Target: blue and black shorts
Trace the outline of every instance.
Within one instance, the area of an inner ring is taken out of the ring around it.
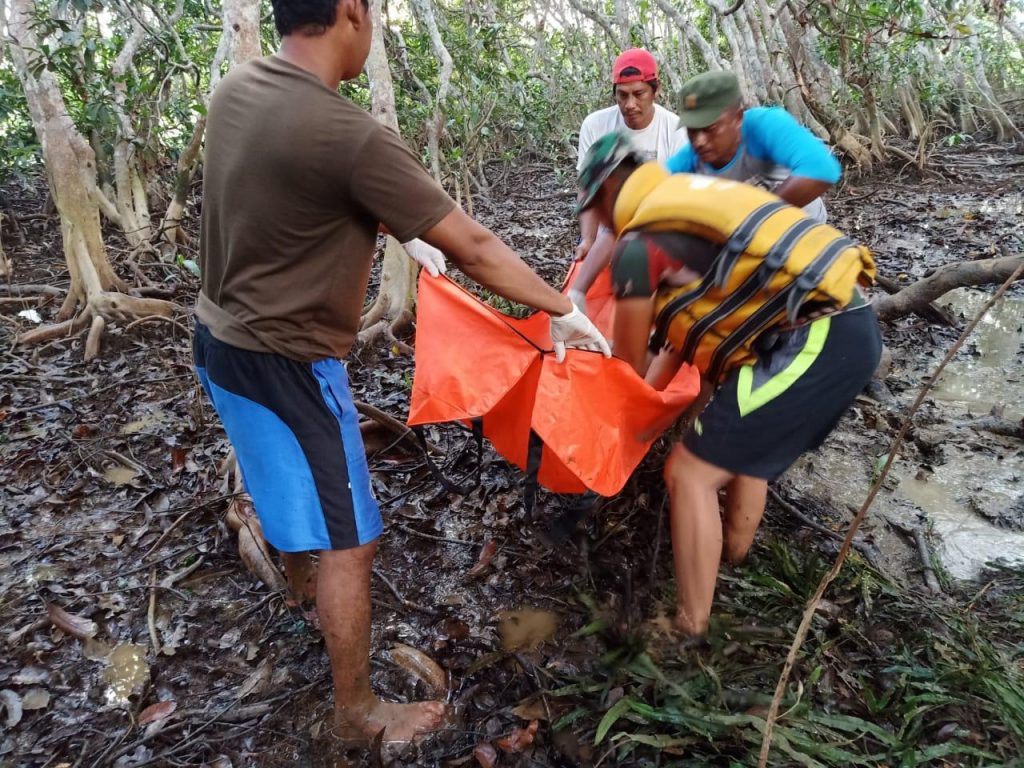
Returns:
[[[268,542],[282,552],[349,549],[371,542],[379,536],[383,528],[377,502],[373,496],[362,439],[344,365],[334,358],[305,364],[274,354],[248,351],[220,342],[202,323],[196,323],[193,350],[197,373],[219,416],[234,450],[248,491]]]

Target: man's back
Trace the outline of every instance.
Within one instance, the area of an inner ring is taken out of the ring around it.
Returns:
[[[214,93],[208,119],[201,243],[202,294],[196,312],[218,339],[245,349],[274,352],[299,361],[344,356],[354,339],[366,289],[378,226],[383,220],[398,238],[410,239],[448,213],[454,205],[395,134],[379,125],[369,114],[331,90],[311,74],[275,56],[253,61],[229,74]],[[397,205],[396,180],[402,179],[402,206]]]

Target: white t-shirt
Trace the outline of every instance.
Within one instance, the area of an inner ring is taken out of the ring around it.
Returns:
[[[645,129],[633,130],[627,127],[618,106],[613,106],[593,112],[585,118],[580,128],[577,170],[581,170],[586,153],[594,141],[613,131],[621,131],[629,135],[635,148],[644,155],[644,159],[665,162],[670,157],[689,143],[685,129],[680,129],[677,115],[655,103],[655,113],[651,122]]]

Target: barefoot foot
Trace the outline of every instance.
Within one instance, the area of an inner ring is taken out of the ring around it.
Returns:
[[[440,701],[428,701],[408,704],[377,702],[368,709],[340,708],[335,711],[335,719],[338,735],[342,738],[353,738],[372,739],[384,729],[383,739],[384,743],[409,742],[418,736],[437,729],[442,725],[446,712],[446,706]]]
[[[705,636],[708,630],[708,619],[705,618],[702,622],[695,621],[682,606],[677,606],[677,612],[673,622],[673,626],[676,631],[685,636],[699,638]]]

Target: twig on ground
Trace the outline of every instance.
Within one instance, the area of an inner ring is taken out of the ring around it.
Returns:
[[[194,506],[186,505],[190,507],[177,517],[172,523],[160,536],[157,540],[141,558],[146,559],[165,542],[168,537],[186,517],[195,512],[222,500],[234,498],[235,494],[229,494],[217,497],[198,504]]]
[[[477,542],[440,536],[417,531],[409,526],[399,523],[396,527],[409,534],[424,539],[441,542],[458,544],[466,546],[479,546],[482,542]]]
[[[409,609],[418,611],[431,616],[438,616],[437,612],[409,600],[402,595],[395,586],[378,568],[374,567],[371,572],[386,585],[389,590],[402,606]]]
[[[158,633],[156,629],[155,621],[157,589],[155,589],[156,583],[156,569],[151,569],[150,580],[150,588],[149,605],[147,613],[147,620],[154,658],[158,657],[161,649]]]
[[[44,294],[50,296],[63,297],[65,292],[60,289],[50,285],[28,284],[17,285],[9,284],[0,286],[0,289],[13,296]]]
[[[172,318],[159,315],[150,315],[133,321],[124,327],[125,333],[138,325],[149,322],[158,321],[169,323],[177,328],[187,337],[190,331],[183,325]]]
[[[648,591],[654,593],[655,584],[657,572],[657,566],[661,543],[663,536],[665,512],[667,503],[667,494],[663,499],[659,509],[658,520],[649,576]]]
[[[100,452],[110,459],[116,461],[129,469],[134,470],[146,476],[151,482],[155,482],[153,477],[148,468],[136,461],[127,457],[122,454],[112,450],[107,449]]]
[[[595,544],[591,550],[591,552],[595,552],[614,534],[623,526],[637,514],[641,511],[642,507],[637,507],[618,522]]]
[[[900,430],[892,444],[885,463],[860,509],[852,522],[832,568],[825,574],[807,605],[802,619],[790,648],[767,715],[758,764],[758,768],[766,768],[772,741],[772,736],[779,709],[792,669],[824,592],[837,575],[848,554],[857,531],[886,478],[907,433],[913,422],[913,417],[924,401],[928,393],[943,371],[988,311],[1024,271],[1023,261],[982,307],[944,357],[929,378],[925,379],[917,397],[905,416]]]
[[[198,557],[196,561],[178,571],[174,572],[163,578],[160,582],[159,586],[166,588],[171,588],[179,581],[187,577],[196,571],[202,565],[205,560],[205,553]]]
[[[923,567],[925,583],[933,594],[942,594],[943,591],[938,581],[932,562],[931,555],[927,541],[922,526],[915,526],[912,531],[912,535],[917,546]]]
[[[886,515],[886,520],[890,525],[910,539],[916,548],[922,563],[922,574],[924,578],[926,587],[934,594],[944,594],[936,576],[931,560],[931,556],[923,526],[907,523]],[[918,516],[923,518],[923,514]]]
[[[843,535],[828,528],[802,512],[799,508],[784,498],[774,489],[769,486],[769,494],[773,500],[787,512],[812,529],[838,541],[844,541]],[[873,546],[859,538],[854,540],[853,546],[873,565],[877,563],[877,553]]]
[[[166,759],[178,753],[192,745],[199,734],[218,722],[226,722],[225,716],[239,704],[240,698],[235,697],[231,701],[194,729],[185,737],[167,749],[143,762],[135,764],[137,768],[158,764],[167,765]],[[276,697],[266,700],[263,704],[271,704],[286,698],[292,698],[318,685],[325,679],[325,675],[295,691],[288,691]],[[114,760],[149,740],[149,735],[143,735],[142,739],[126,746],[110,758]],[[188,721],[173,724],[152,735],[165,734],[172,730],[180,730],[188,725]]]
[[[140,383],[151,384],[177,380],[184,378],[194,377],[195,373],[189,373],[173,375],[148,379],[141,377],[135,379],[119,381],[113,384],[70,397],[50,402],[45,402],[13,409],[8,413],[8,417],[20,415],[25,413],[50,407],[58,407],[62,404],[75,402],[87,398],[91,399],[104,392],[121,387],[127,387],[132,384]]]
[[[842,198],[835,198],[837,203],[847,203],[856,202],[868,199],[878,194],[881,190],[881,188],[876,188],[876,189],[861,195]]]

